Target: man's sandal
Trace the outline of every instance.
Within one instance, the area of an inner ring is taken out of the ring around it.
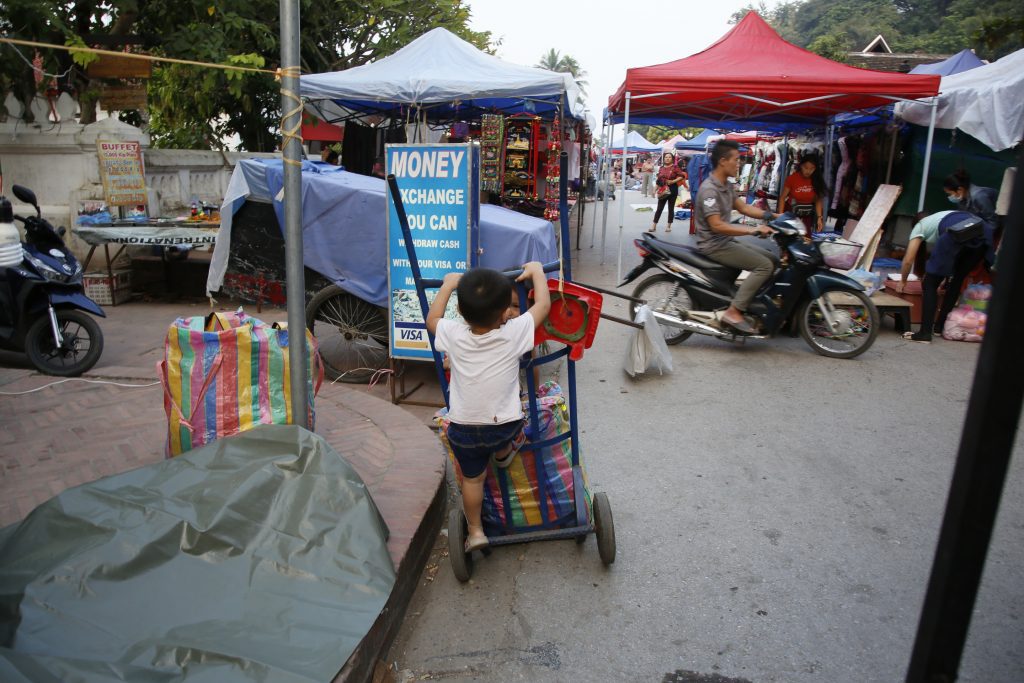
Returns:
[[[902,336],[904,340],[918,343],[927,344],[931,344],[931,335],[921,335],[918,333],[904,332]]]

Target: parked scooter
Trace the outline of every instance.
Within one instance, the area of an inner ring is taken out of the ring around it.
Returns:
[[[633,242],[644,260],[630,272],[619,286],[631,283],[647,270],[655,268],[661,271],[639,283],[632,294],[634,298],[646,301],[661,326],[667,344],[679,344],[694,333],[735,341],[773,337],[788,320],[792,331],[798,330],[809,346],[821,355],[836,358],[852,358],[864,352],[873,344],[878,332],[879,313],[861,284],[831,269],[829,265],[848,267],[849,246],[825,240],[805,241],[806,228],[793,214],[780,214],[770,224],[781,255],[774,273],[756,295],[745,315],[757,333],[744,335],[723,324],[721,319],[737,289],[736,280],[741,271],[715,262],[692,247],[660,240],[648,233]],[[640,304],[635,304],[630,311],[633,318]]]
[[[41,373],[60,376],[79,376],[94,366],[103,351],[103,335],[96,321],[81,311],[105,318],[104,310],[84,293],[82,267],[65,245],[62,238],[66,231],[63,227],[57,230],[42,217],[35,194],[29,189],[16,185],[11,190],[19,200],[35,207],[37,215],[24,218],[12,215],[12,206],[6,198],[0,197],[0,226],[9,225],[8,232],[13,229],[12,218],[24,223],[26,237],[20,248],[21,261],[13,249],[18,236],[5,233],[7,244],[4,256],[14,256],[1,264],[0,271],[0,349],[23,352]]]

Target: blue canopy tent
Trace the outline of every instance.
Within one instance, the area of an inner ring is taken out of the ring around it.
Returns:
[[[943,76],[949,76],[976,68],[985,64],[968,48],[942,61],[928,64],[918,65],[911,70],[909,74],[933,74]],[[861,112],[846,113],[835,116],[833,120],[833,124],[849,127],[857,127],[873,125],[893,120],[895,104],[890,104],[867,113]]]
[[[722,135],[719,131],[709,128],[705,128],[700,134],[689,140],[676,143],[675,148],[679,150],[701,152],[705,151],[710,138]]]
[[[940,62],[919,65],[910,70],[909,74],[936,74],[942,76],[948,76],[975,68],[986,64],[982,60],[975,55],[973,51],[966,49]]]

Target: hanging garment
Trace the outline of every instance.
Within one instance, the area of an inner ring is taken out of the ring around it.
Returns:
[[[840,189],[850,166],[850,161],[846,137],[839,139],[838,143],[842,161],[837,172],[834,185],[835,191],[832,203],[832,210],[838,209],[841,193]]]

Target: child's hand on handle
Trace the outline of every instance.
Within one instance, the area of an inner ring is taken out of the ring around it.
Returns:
[[[450,272],[445,275],[442,281],[442,284],[435,298],[430,307],[425,324],[430,334],[436,334],[437,324],[444,317],[447,305],[451,295],[455,290],[463,273]]]
[[[464,273],[458,272],[450,272],[445,275],[442,282],[442,286],[449,287],[452,289],[456,288],[459,281]]]
[[[523,271],[516,281],[532,280],[534,301],[528,312],[533,318],[535,327],[539,326],[546,319],[551,307],[550,297],[542,264],[535,261],[523,265]]]

